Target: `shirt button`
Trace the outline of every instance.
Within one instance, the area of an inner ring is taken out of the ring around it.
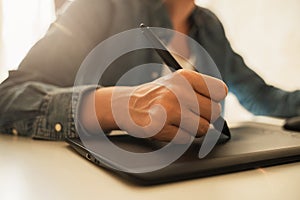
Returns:
[[[60,132],[62,129],[62,125],[60,123],[56,123],[54,128],[56,132]]]
[[[18,133],[17,129],[13,128],[12,130],[12,134],[16,136],[18,135]]]
[[[155,79],[158,78],[159,75],[158,72],[152,72],[151,74],[151,78]]]

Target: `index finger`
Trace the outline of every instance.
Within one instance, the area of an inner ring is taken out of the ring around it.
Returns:
[[[217,102],[219,102],[223,100],[226,96],[228,92],[228,88],[224,82],[216,78],[193,71],[189,70],[179,70],[177,72],[185,77],[189,82],[195,91],[200,94]]]

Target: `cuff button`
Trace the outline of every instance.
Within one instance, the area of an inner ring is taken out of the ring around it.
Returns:
[[[12,134],[16,136],[18,135],[18,133],[17,129],[13,128],[12,130]]]
[[[61,132],[62,130],[62,125],[60,123],[56,123],[54,128],[56,132]]]

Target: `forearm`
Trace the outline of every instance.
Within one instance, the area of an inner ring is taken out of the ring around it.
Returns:
[[[247,67],[242,58],[231,50],[232,52],[232,57],[231,62],[228,63],[227,70],[229,72],[227,75],[227,80],[229,87],[230,91],[234,93],[237,97],[240,102],[245,108],[251,112],[256,115],[264,115],[268,116],[286,118],[300,115],[300,91],[289,92],[273,86],[269,85],[257,74],[253,71]]]
[[[241,103],[251,112],[256,115],[262,115],[276,117],[285,118],[297,116],[300,116],[300,91],[288,92],[272,86],[266,85],[261,85],[258,90],[253,91],[252,95],[247,97],[241,98]]]

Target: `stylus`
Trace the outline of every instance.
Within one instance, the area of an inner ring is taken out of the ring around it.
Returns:
[[[152,44],[155,48],[154,47],[155,50],[167,66],[172,68],[175,70],[183,69],[179,63],[176,60],[168,50],[167,48],[155,34],[154,34],[150,28],[146,26],[142,23],[140,26],[142,32],[145,36]],[[225,135],[230,139],[231,138],[231,134],[226,121],[220,116],[213,124],[214,128],[216,129]]]

